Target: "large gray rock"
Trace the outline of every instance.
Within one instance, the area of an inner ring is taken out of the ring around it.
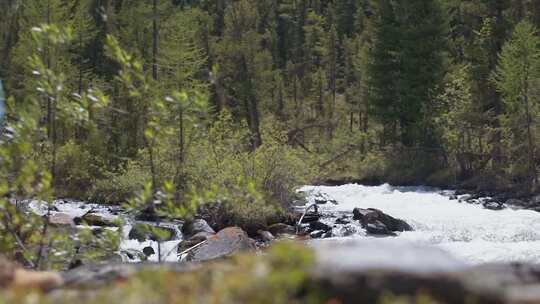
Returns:
[[[186,222],[182,227],[182,229],[181,229],[185,239],[187,239],[194,235],[198,234],[198,233],[202,232],[210,234],[215,234],[215,232],[204,219],[194,219],[196,220]]]
[[[204,244],[190,252],[186,258],[187,261],[200,262],[231,256],[240,251],[254,250],[255,246],[254,241],[248,237],[247,233],[238,227],[229,227],[220,231],[215,235],[208,238]]]
[[[327,241],[315,244],[316,262],[312,275],[315,284],[340,303],[377,303],[381,296],[390,293],[399,296],[415,296],[421,291],[430,294],[442,303],[540,303],[540,266],[511,264],[473,266],[459,261],[440,249],[414,245],[404,242],[390,241],[386,239],[372,239],[344,243]]]
[[[395,232],[411,231],[413,230],[411,226],[403,220],[392,217],[377,209],[369,208],[370,209],[355,208],[353,211],[353,219],[358,220],[367,231],[374,234],[380,234],[391,235]]]

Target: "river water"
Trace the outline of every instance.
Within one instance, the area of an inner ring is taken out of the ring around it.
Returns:
[[[387,184],[379,186],[367,186],[350,184],[336,187],[318,186],[306,186],[298,190],[308,194],[308,202],[313,203],[315,193],[325,193],[331,198],[337,201],[338,205],[330,204],[320,205],[321,213],[334,214],[338,213],[350,214],[355,207],[366,208],[377,208],[390,215],[405,220],[413,227],[415,231],[399,233],[397,237],[377,238],[367,235],[359,226],[351,227],[355,232],[351,236],[327,239],[316,242],[350,241],[352,239],[369,239],[375,242],[407,243],[424,246],[434,246],[443,250],[462,261],[474,264],[497,262],[523,262],[540,263],[540,212],[508,208],[498,211],[487,210],[480,204],[461,203],[450,199],[451,191],[442,191],[437,189],[424,187],[393,187]]]

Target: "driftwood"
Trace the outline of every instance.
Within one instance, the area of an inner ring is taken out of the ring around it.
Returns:
[[[299,228],[305,216],[309,210],[313,208],[315,211],[316,213],[318,208],[317,204],[313,204],[309,206],[304,210],[304,212],[300,218],[296,226],[296,232],[298,235],[299,231]]]
[[[185,254],[188,253],[193,250],[197,248],[206,243],[207,243],[207,240],[205,240],[179,253],[178,254],[179,258],[180,257]]]

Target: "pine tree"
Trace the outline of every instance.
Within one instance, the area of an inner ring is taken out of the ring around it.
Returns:
[[[508,154],[514,165],[522,162],[527,164],[526,174],[530,189],[534,189],[537,185],[538,181],[536,163],[536,143],[538,139],[537,135],[540,95],[536,88],[540,79],[540,38],[538,38],[538,30],[528,21],[522,21],[515,28],[511,38],[503,47],[494,77],[494,81],[502,97],[504,104],[504,113],[500,118],[504,129],[510,138],[510,144]]]
[[[376,109],[376,113],[390,130],[390,137],[395,138],[398,124],[399,125],[401,143],[408,146],[420,143],[427,143],[427,128],[425,115],[429,113],[430,102],[434,96],[434,91],[442,78],[442,53],[444,45],[444,33],[442,13],[437,1],[399,1],[394,4],[384,0],[379,2],[379,21],[375,36],[375,43],[372,55],[372,63],[370,68],[372,84],[372,102]]]

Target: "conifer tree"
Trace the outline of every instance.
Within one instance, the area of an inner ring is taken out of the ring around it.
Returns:
[[[538,182],[536,161],[538,134],[538,122],[540,95],[537,89],[540,79],[540,40],[538,36],[538,30],[528,21],[522,21],[515,28],[511,38],[503,47],[494,77],[494,81],[502,97],[504,104],[504,114],[500,117],[504,130],[508,134],[510,142],[509,146],[508,157],[512,158],[512,163],[517,165],[521,163],[526,164],[526,174],[529,187],[534,189]]]

